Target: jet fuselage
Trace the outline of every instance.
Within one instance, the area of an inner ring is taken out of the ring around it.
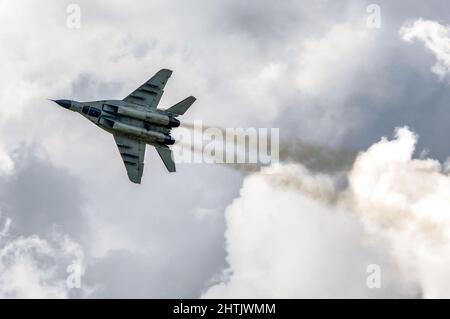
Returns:
[[[119,133],[124,134],[151,145],[172,145],[176,142],[170,135],[171,129],[180,125],[180,121],[161,110],[149,110],[137,104],[130,103],[120,100],[104,100],[98,101],[80,102],[69,100],[55,100],[56,103],[70,110],[78,113],[104,130],[112,134]]]

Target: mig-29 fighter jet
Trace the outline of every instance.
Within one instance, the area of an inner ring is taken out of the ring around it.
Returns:
[[[133,182],[139,184],[143,175],[145,150],[147,144],[154,146],[169,172],[175,172],[175,164],[170,146],[176,142],[170,134],[172,128],[180,126],[180,122],[177,117],[184,114],[196,99],[191,96],[165,110],[157,109],[158,104],[164,91],[165,84],[173,72],[167,69],[162,69],[146,82],[122,100],[108,100],[84,102],[62,99],[53,101],[64,108],[79,113],[97,126],[113,135],[126,169],[129,179]]]

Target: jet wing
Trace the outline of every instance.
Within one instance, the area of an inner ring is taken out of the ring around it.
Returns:
[[[126,168],[129,179],[134,183],[140,184],[143,172],[144,166],[144,161],[146,144],[128,137],[124,135],[120,134],[114,134],[114,138]]]
[[[146,106],[150,108],[156,108],[159,102],[164,91],[165,84],[166,84],[172,73],[172,71],[167,69],[161,69],[150,79],[134,91],[123,100],[127,102],[138,104]]]

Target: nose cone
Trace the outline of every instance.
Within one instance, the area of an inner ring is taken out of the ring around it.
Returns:
[[[57,100],[51,100],[56,103],[62,107],[67,108],[65,109],[70,109],[71,105],[72,105],[72,101],[70,100],[64,99],[61,99]]]

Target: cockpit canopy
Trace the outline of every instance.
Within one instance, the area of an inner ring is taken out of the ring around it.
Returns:
[[[93,117],[97,117],[101,115],[101,110],[97,108],[88,106],[83,106],[82,111],[82,113]]]

